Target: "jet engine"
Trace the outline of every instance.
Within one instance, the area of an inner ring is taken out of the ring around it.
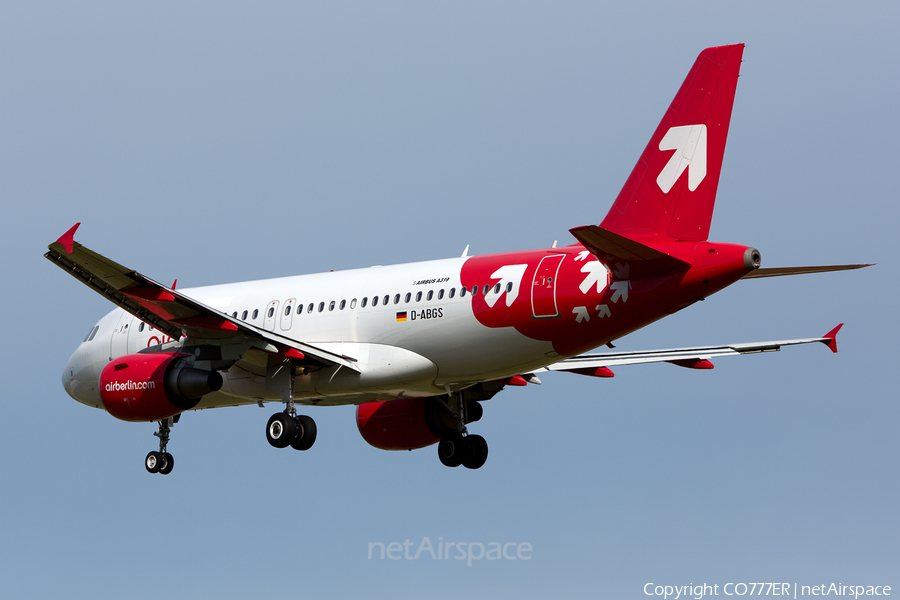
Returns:
[[[125,421],[157,421],[171,417],[196,406],[202,396],[220,389],[223,383],[222,377],[218,372],[195,369],[189,366],[184,359],[186,355],[178,353],[139,353],[116,358],[105,366],[101,373],[99,383],[101,399],[105,408],[112,416]]]
[[[356,420],[360,433],[367,443],[377,448],[387,450],[409,450],[421,448],[437,443],[443,438],[453,435],[457,432],[456,419],[441,401],[439,397],[409,398],[367,403],[357,406]],[[469,400],[467,422],[478,421],[482,415],[482,406],[477,402]]]
[[[426,404],[437,402],[432,398],[406,398],[387,401],[365,403],[357,406],[356,420],[360,433],[367,443],[377,448],[385,450],[410,450],[425,447],[439,442],[440,438],[431,431],[426,420]]]

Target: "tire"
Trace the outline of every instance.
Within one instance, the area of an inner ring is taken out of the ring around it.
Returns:
[[[150,451],[145,458],[145,466],[146,470],[150,473],[158,473],[163,465],[163,457],[159,452],[155,451]]]
[[[475,422],[479,421],[483,415],[483,406],[479,402],[475,401],[469,401],[467,404],[467,411],[468,423]]]
[[[316,440],[317,434],[317,430],[315,422],[311,417],[304,415],[298,415],[295,420],[296,426],[296,433],[290,442],[290,446],[296,450],[305,451],[312,447]]]
[[[159,469],[159,473],[165,475],[170,474],[174,466],[174,457],[169,453],[167,452],[162,455],[163,457],[163,466]]]
[[[288,413],[276,413],[269,419],[266,429],[266,436],[270,445],[277,448],[286,448],[295,436],[297,429],[294,419]]]
[[[459,467],[462,463],[465,446],[464,438],[457,434],[441,440],[438,446],[438,452],[439,458],[442,464],[448,467]]]
[[[477,469],[484,465],[487,459],[488,453],[488,445],[482,436],[476,435],[468,435],[465,439],[464,457],[462,461],[462,465],[470,469]]]

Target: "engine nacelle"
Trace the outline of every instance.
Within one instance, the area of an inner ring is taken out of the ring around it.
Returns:
[[[410,450],[425,447],[439,442],[440,438],[433,433],[426,417],[426,409],[433,407],[429,404],[437,401],[432,398],[407,398],[387,401],[365,403],[357,406],[356,420],[360,433],[367,443],[377,448],[387,450]]]
[[[181,353],[139,353],[120,357],[107,364],[102,371],[99,380],[100,397],[106,410],[114,417],[127,421],[157,421],[173,416],[196,406],[203,395],[219,390],[224,382],[219,372],[194,369],[188,366]]]

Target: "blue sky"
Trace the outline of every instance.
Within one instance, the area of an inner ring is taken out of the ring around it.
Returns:
[[[770,581],[900,586],[897,365],[897,269],[898,10],[893,3],[570,3],[164,3],[7,3],[0,7],[0,194],[6,281],[2,297],[4,412],[0,425],[0,580],[7,597],[152,598],[279,596],[538,598],[639,598],[644,585]],[[269,448],[262,431],[272,408],[248,407],[186,414],[172,432],[177,467],[169,477],[148,476],[141,460],[154,445],[153,424],[127,424],[70,400],[60,385],[61,368],[76,345],[111,305],[42,259],[47,244],[80,220],[79,241],[153,278],[192,286],[446,257],[530,248],[571,242],[569,227],[600,222],[701,48],[735,42],[747,43],[710,239],[759,247],[765,266],[876,262],[879,266],[855,272],[747,281],[618,342],[623,350],[816,336],[845,321],[837,356],[818,346],[719,361],[712,372],[663,365],[624,367],[609,381],[552,373],[541,386],[508,389],[491,400],[475,430],[489,441],[491,457],[481,471],[442,468],[433,449],[388,454],[360,439],[351,407],[314,409],[319,441],[308,454]],[[460,542],[528,542],[533,548],[530,561],[367,560],[368,543],[424,539]]]

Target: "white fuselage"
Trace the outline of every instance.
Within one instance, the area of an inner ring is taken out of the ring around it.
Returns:
[[[381,399],[442,394],[447,388],[460,389],[476,382],[519,374],[558,360],[549,342],[527,338],[511,327],[491,328],[480,324],[473,314],[471,290],[462,293],[461,270],[467,257],[185,289],[179,291],[215,309],[259,327],[336,354],[352,357],[360,372],[338,367],[315,370],[296,377],[294,396],[300,403],[351,404]],[[119,307],[103,317],[66,364],[62,381],[67,392],[82,403],[103,408],[97,388],[100,371],[112,359],[156,346],[176,350],[190,341],[171,340]],[[243,359],[223,373],[224,385],[220,391],[204,397],[197,409],[279,399],[265,384],[265,366]]]

